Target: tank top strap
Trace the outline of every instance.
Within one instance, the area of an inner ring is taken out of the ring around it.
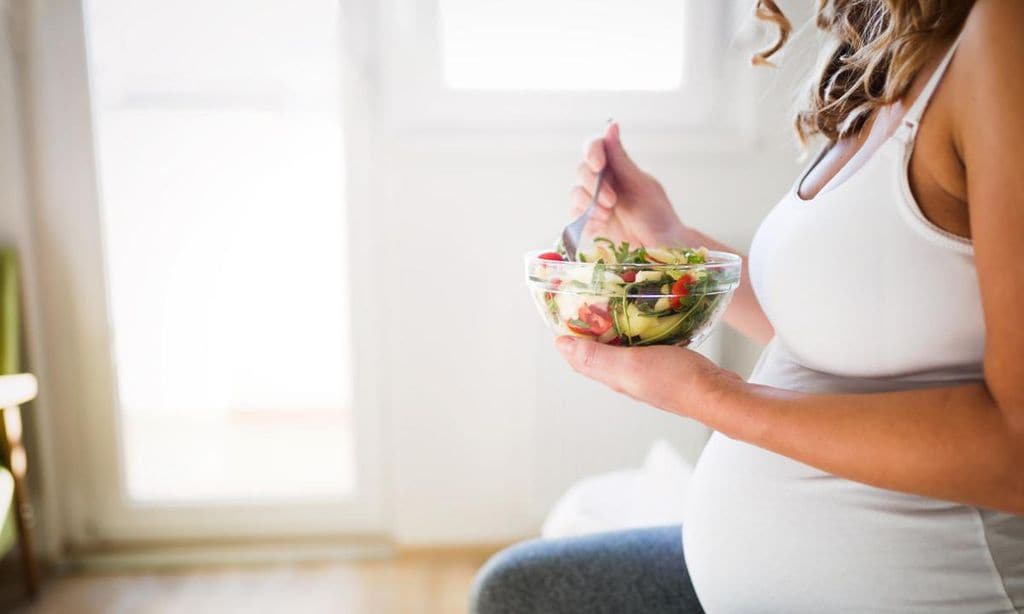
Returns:
[[[906,139],[914,138],[921,119],[950,64],[963,37],[962,30],[950,47],[922,90],[904,117],[898,132]]]

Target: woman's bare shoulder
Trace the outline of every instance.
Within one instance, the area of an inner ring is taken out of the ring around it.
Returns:
[[[972,67],[978,69],[988,66],[998,69],[1010,68],[1017,72],[1024,68],[1024,0],[977,0],[964,25],[963,39],[959,53],[969,60]]]
[[[1020,129],[1019,111],[1024,105],[1024,0],[977,0],[965,23],[961,43],[950,70],[949,79],[957,83],[951,89],[950,104],[952,125],[961,142],[970,135],[1005,132],[1004,137]],[[1001,130],[976,132],[995,121],[1000,122]]]

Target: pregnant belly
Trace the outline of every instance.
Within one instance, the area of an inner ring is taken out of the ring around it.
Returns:
[[[970,507],[879,489],[835,477],[786,458],[715,434],[701,456],[691,486],[683,540],[688,567],[704,609],[714,614],[734,612],[926,612],[930,613],[1014,611],[989,553],[979,510]]]

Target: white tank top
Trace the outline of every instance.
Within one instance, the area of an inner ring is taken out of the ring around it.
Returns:
[[[842,479],[795,461],[715,433],[704,450],[690,487],[683,540],[688,568],[700,600],[710,614],[731,613],[916,612],[932,614],[1024,611],[1024,517],[877,488]],[[761,224],[750,250],[750,269],[753,288],[776,333],[749,379],[756,383],[812,393],[867,393],[948,385],[981,379],[985,330],[971,242],[942,230],[925,218],[908,187],[908,166],[919,122],[955,51],[955,42],[895,132],[852,176],[807,201],[798,196],[801,178]]]

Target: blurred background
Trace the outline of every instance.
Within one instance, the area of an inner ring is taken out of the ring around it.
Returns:
[[[0,0],[0,273],[4,422],[0,509],[7,519],[0,543],[4,606],[28,612],[232,611],[460,612],[474,570],[494,551],[519,539],[679,521],[688,473],[708,434],[702,426],[634,403],[573,375],[556,354],[523,284],[522,253],[551,244],[564,222],[583,144],[615,117],[633,158],[662,181],[684,220],[744,252],[760,219],[793,181],[799,162],[789,114],[814,54],[810,2],[780,2],[800,31],[776,69],[750,67],[749,56],[771,36],[753,17],[751,0]],[[723,327],[700,350],[744,375],[760,349]]]

